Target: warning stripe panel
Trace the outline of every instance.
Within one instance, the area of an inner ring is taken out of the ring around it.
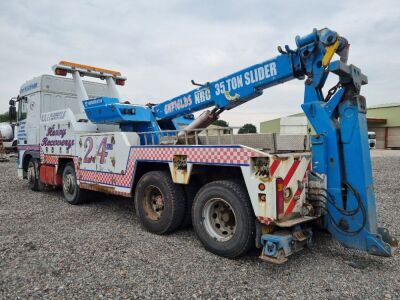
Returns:
[[[296,160],[295,160],[289,170],[284,179],[284,185],[287,186],[297,169],[300,163],[300,159]]]
[[[301,195],[302,189],[297,189],[295,193],[290,201],[290,202],[285,212],[285,216],[289,215],[293,210],[297,201],[295,199]]]
[[[276,171],[280,164],[280,160],[274,160],[270,167],[270,172],[271,176],[274,175],[275,171]]]
[[[297,200],[296,200],[301,194],[303,190],[303,188],[298,188],[291,199],[289,204],[285,212],[285,216],[289,215],[293,210],[296,204]],[[307,176],[307,173],[310,169],[311,171],[311,162],[309,162],[307,166],[306,170],[302,179],[302,184],[304,184],[304,182]]]

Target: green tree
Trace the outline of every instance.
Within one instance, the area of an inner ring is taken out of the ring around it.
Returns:
[[[8,112],[4,112],[6,113],[0,114],[0,122],[9,122],[9,116]]]
[[[215,121],[211,124],[217,126],[222,127],[229,127],[228,121],[227,123],[225,120],[217,120]]]
[[[255,125],[248,123],[246,124],[245,124],[239,129],[238,133],[240,134],[253,133],[257,133],[257,130]]]
[[[229,127],[228,121],[227,123],[225,120],[217,120],[213,122],[212,125],[220,127]],[[228,134],[230,132],[227,128],[227,130],[224,130],[220,133],[224,134]]]

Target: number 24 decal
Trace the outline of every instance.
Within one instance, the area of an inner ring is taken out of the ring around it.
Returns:
[[[94,162],[94,158],[90,155],[93,149],[94,142],[92,137],[87,137],[84,142],[84,148],[87,148],[86,153],[83,160],[83,163],[90,163]],[[104,137],[101,141],[98,148],[96,155],[101,158],[100,159],[100,164],[104,164],[105,160],[108,155],[107,148],[107,137]]]

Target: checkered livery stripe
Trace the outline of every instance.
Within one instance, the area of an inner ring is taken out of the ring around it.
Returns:
[[[132,183],[135,167],[137,161],[162,161],[168,162],[172,161],[174,155],[187,155],[188,162],[193,163],[215,164],[228,165],[249,165],[250,157],[263,156],[259,152],[243,147],[200,147],[131,147],[126,170],[121,174],[115,173],[101,172],[82,169],[78,170],[78,177],[80,181],[88,182],[92,182],[123,187],[130,187]]]
[[[43,155],[43,159],[41,159],[43,164],[47,164],[58,165],[58,161],[60,157],[61,156],[55,155]]]
[[[76,164],[78,160],[77,159],[75,156],[59,155],[53,155],[45,154],[42,152],[40,152],[40,157],[42,165],[43,164],[58,165],[59,163],[59,159],[66,158],[66,159],[70,159],[72,158],[75,164]]]

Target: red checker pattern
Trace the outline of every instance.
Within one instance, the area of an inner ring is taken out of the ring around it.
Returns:
[[[174,155],[187,155],[189,162],[196,163],[208,163],[242,165],[248,165],[250,157],[263,156],[260,153],[243,147],[165,147],[144,147],[134,148],[136,147],[130,149],[130,154],[128,160],[127,168],[124,174],[99,172],[87,170],[78,170],[78,178],[83,181],[95,182],[110,185],[115,185],[125,187],[130,187],[132,180],[136,161],[140,160],[151,161],[171,161]]]
[[[43,163],[46,164],[50,164],[54,165],[58,164],[59,156],[57,155],[43,155]]]

